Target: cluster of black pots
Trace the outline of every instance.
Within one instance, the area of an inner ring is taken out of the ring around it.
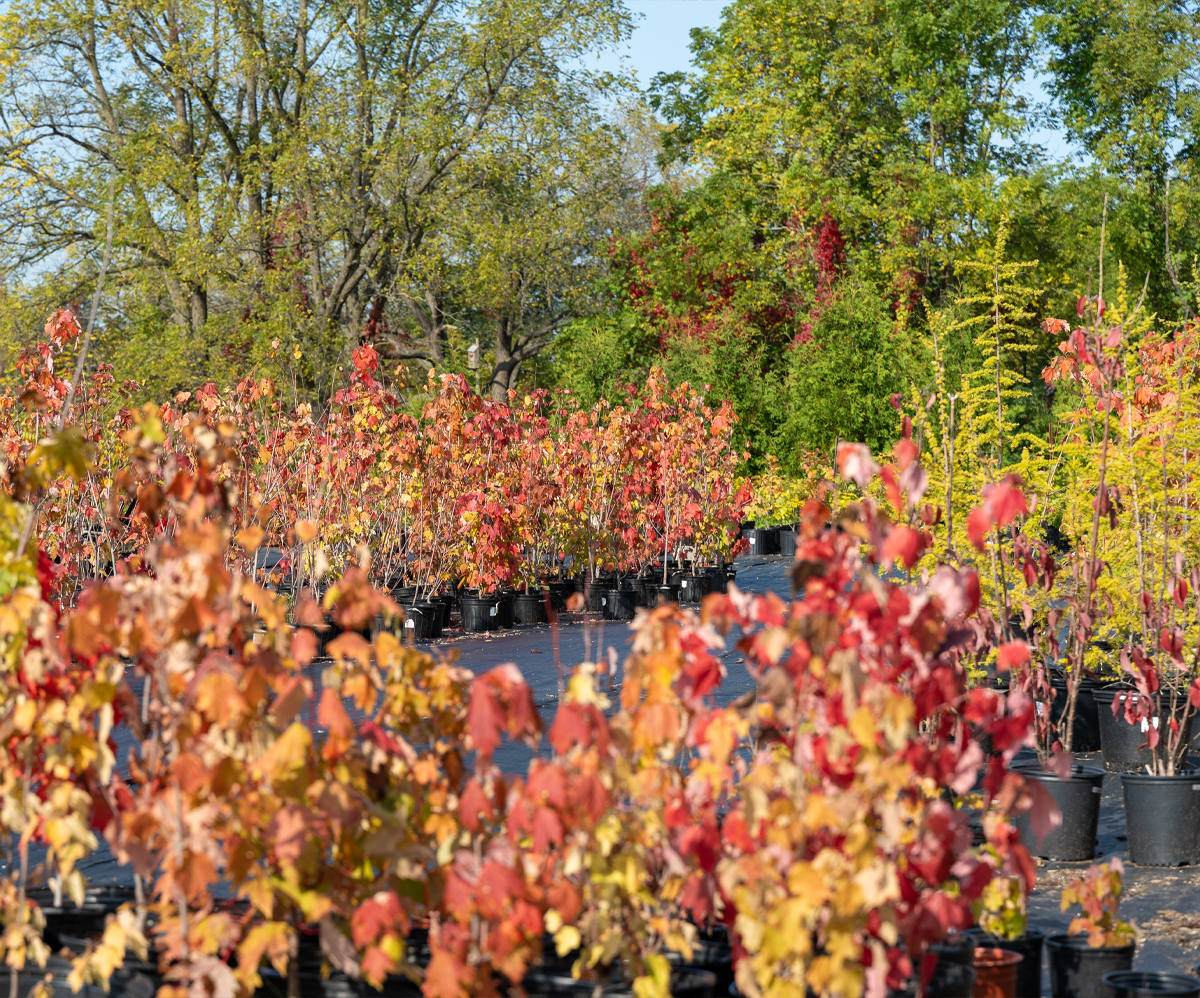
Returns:
[[[516,594],[512,592],[488,593],[490,594],[465,593],[459,597],[458,602],[464,631],[475,633],[512,628],[515,624],[515,608]]]
[[[392,597],[401,605],[406,615],[405,628],[415,640],[428,640],[440,637],[444,628],[450,626],[452,612],[456,603],[456,597],[450,593],[431,595],[419,599],[417,587],[402,587],[392,589]]]
[[[998,939],[975,927],[929,948],[938,960],[924,994],[930,997],[952,998],[973,996],[976,978],[972,968],[976,947],[997,948],[1020,954],[1022,958],[1016,970],[1015,994],[1020,998],[1039,998],[1042,994],[1042,950],[1045,945],[1049,958],[1050,995],[1062,998],[1200,998],[1200,977],[1162,971],[1132,971],[1135,943],[1117,947],[1091,947],[1086,935],[1053,935],[1049,937],[1032,929],[1016,940]],[[906,990],[892,993],[898,998],[916,994],[916,984],[913,980]]]
[[[795,555],[797,531],[794,525],[789,526],[771,526],[767,527],[743,526],[741,534],[749,542],[750,554],[759,556],[780,555],[791,557]]]
[[[1120,774],[1123,786],[1129,858],[1136,865],[1169,866],[1200,863],[1200,772],[1185,764],[1176,776],[1158,776],[1147,773],[1152,757],[1146,745],[1148,723],[1130,724],[1124,719],[1122,707],[1131,699],[1134,707],[1139,694],[1126,683],[1102,684],[1084,678],[1080,685],[1076,706],[1073,745],[1075,752],[1101,751],[1104,766],[1076,764],[1067,779],[1042,770],[1036,763],[1017,763],[1014,768],[1037,780],[1057,803],[1063,822],[1039,843],[1025,815],[1016,820],[1023,842],[1037,856],[1064,861],[1084,861],[1094,857],[1102,785],[1106,771]],[[1052,718],[1057,725],[1066,709],[1066,681],[1060,672],[1050,677],[1056,693],[1052,706]],[[1157,726],[1165,733],[1170,720],[1169,706],[1162,707]],[[1190,742],[1192,729],[1185,727],[1184,738]],[[1116,701],[1118,716],[1112,712]]]
[[[737,572],[730,566],[722,565],[668,573],[668,583],[663,584],[661,568],[648,576],[623,580],[614,575],[602,575],[587,583],[583,577],[551,581],[541,590],[533,592],[514,592],[510,590],[489,593],[467,590],[419,598],[416,587],[393,587],[392,596],[406,612],[405,630],[416,640],[430,640],[441,636],[443,629],[450,626],[452,610],[459,609],[464,632],[475,633],[511,628],[516,625],[546,623],[551,609],[558,613],[566,610],[568,598],[576,592],[587,592],[586,609],[613,620],[632,620],[638,606],[653,607],[663,602],[697,602],[711,592],[725,592]]]
[[[748,527],[743,529],[742,535],[749,543],[751,555],[765,556],[780,554],[780,527],[760,528]]]

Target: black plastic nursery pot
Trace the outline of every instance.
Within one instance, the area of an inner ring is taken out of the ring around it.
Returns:
[[[1072,752],[1093,752],[1101,750],[1101,735],[1097,704],[1093,695],[1098,685],[1095,681],[1085,678],[1081,679],[1077,695],[1072,742]],[[1065,717],[1067,701],[1067,680],[1063,673],[1051,675],[1051,684],[1055,692],[1051,707],[1051,718],[1053,725],[1065,727]]]
[[[547,586],[551,608],[558,612],[563,612],[566,608],[566,599],[573,592],[573,588],[564,583],[556,582],[552,582]]]
[[[794,557],[796,549],[796,532],[790,528],[780,528],[778,533],[779,541],[779,553],[786,557]]]
[[[929,945],[929,951],[937,956],[940,962],[948,961],[966,966],[973,966],[976,942],[968,933],[956,933],[946,937],[943,941]]]
[[[499,628],[498,615],[498,599],[494,597],[460,597],[459,603],[464,631],[474,633],[495,630]]]
[[[1190,769],[1172,776],[1153,776],[1146,773],[1125,773],[1121,775],[1124,793],[1129,859],[1137,865],[1158,866],[1194,865],[1200,863],[1200,770]]]
[[[457,604],[457,599],[453,593],[443,593],[435,597],[433,601],[441,604],[443,608],[442,623],[443,630],[451,626],[452,613]]]
[[[617,579],[613,576],[602,576],[590,581],[586,587],[587,597],[587,610],[591,612],[599,612],[603,610],[603,591],[617,587]]]
[[[653,588],[651,602],[652,607],[666,603],[680,602],[680,587],[677,585],[669,584],[665,585],[659,584]]]
[[[969,929],[967,934],[980,946],[999,948],[1021,954],[1022,962],[1017,966],[1016,994],[1017,998],[1041,998],[1042,990],[1042,954],[1045,941],[1044,933],[1037,930],[1028,930],[1021,936],[1016,939],[997,938],[979,927]]]
[[[514,621],[519,624],[535,624],[547,622],[546,601],[548,597],[541,593],[534,592],[530,593],[518,593],[514,600]]]
[[[1061,861],[1083,861],[1094,857],[1104,770],[1097,766],[1076,764],[1067,779],[1060,779],[1056,774],[1044,771],[1035,763],[1012,767],[1030,779],[1037,780],[1053,798],[1062,815],[1062,824],[1048,833],[1039,845],[1027,815],[1019,815],[1015,822],[1023,843],[1033,855]]]
[[[415,640],[429,640],[434,636],[435,620],[440,626],[441,608],[426,603],[409,606],[405,608],[407,619],[404,625],[406,635],[410,636]]]
[[[635,592],[631,589],[607,589],[602,592],[602,612],[605,619],[618,620],[631,620],[635,615],[637,602]]]
[[[1153,718],[1134,724],[1128,723],[1124,717],[1124,706],[1126,698],[1132,698],[1132,704],[1136,706],[1139,693],[1123,685],[1096,689],[1092,694],[1098,710],[1101,735],[1101,746],[1105,768],[1114,772],[1143,772],[1152,760],[1152,754],[1146,745],[1148,728]],[[1160,731],[1167,732],[1166,720],[1169,715],[1169,707],[1163,709],[1158,719]],[[1192,717],[1188,717],[1185,739],[1190,739]],[[1119,716],[1114,716],[1112,707],[1115,699],[1118,704]]]
[[[1200,998],[1200,978],[1185,974],[1161,971],[1136,971],[1128,970],[1114,972],[1104,975],[1103,982],[1115,998]]]
[[[708,580],[711,592],[722,593],[727,593],[727,581],[726,570],[723,566],[711,566],[704,569],[704,573]]]
[[[414,609],[419,608],[428,615],[429,623],[429,637],[434,639],[440,637],[442,633],[444,616],[444,607],[442,602],[431,599],[416,603]]]
[[[499,627],[505,629],[511,629],[515,623],[515,592],[503,592],[498,596],[497,607],[497,618]]]
[[[679,594],[681,602],[698,602],[707,592],[706,579],[702,576],[688,575],[680,575],[678,582],[679,586]]]
[[[745,532],[750,544],[750,553],[758,556],[778,554],[780,549],[778,528],[756,528]]]
[[[1046,945],[1049,958],[1049,970],[1051,993],[1055,998],[1104,998],[1111,994],[1103,980],[1107,973],[1131,970],[1135,949],[1134,942],[1122,947],[1089,947],[1087,935],[1055,935],[1047,938]]]

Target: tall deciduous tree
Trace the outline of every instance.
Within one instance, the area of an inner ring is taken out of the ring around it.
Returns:
[[[294,0],[162,0],[148,4],[126,0],[18,2],[9,6],[2,28],[10,58],[0,81],[0,113],[3,130],[0,218],[8,274],[54,261],[73,271],[86,294],[86,258],[96,250],[110,172],[117,178],[116,276],[130,292],[163,301],[171,317],[201,344],[219,327],[237,336],[298,330],[307,352],[345,361],[365,328],[373,334],[405,317],[420,328],[420,357],[435,364],[443,359],[448,324],[423,261],[429,247],[466,216],[474,204],[506,180],[492,168],[523,157],[532,170],[556,168],[522,147],[529,120],[546,130],[586,118],[597,92],[613,82],[578,67],[580,53],[620,38],[628,29],[628,14],[618,0]],[[576,133],[558,134],[568,148]]]

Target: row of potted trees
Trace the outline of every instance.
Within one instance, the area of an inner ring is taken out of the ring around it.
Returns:
[[[862,502],[834,513],[814,499],[800,513],[793,602],[730,591],[707,596],[701,619],[671,603],[639,614],[620,677],[605,660],[578,664],[552,717],[543,719],[518,668],[507,664],[480,675],[402,644],[387,626],[366,637],[371,620],[401,618],[369,547],[323,593],[301,584],[289,606],[252,573],[280,513],[251,473],[272,449],[220,416],[182,416],[156,409],[120,413],[121,435],[91,440],[67,418],[11,463],[12,492],[0,492],[0,732],[0,817],[19,858],[0,903],[8,965],[15,976],[46,956],[32,887],[45,874],[66,903],[84,894],[80,863],[103,838],[134,879],[136,900],[75,958],[75,981],[107,981],[129,952],[152,940],[164,996],[251,994],[273,975],[288,995],[317,994],[332,980],[389,988],[405,976],[429,998],[464,998],[528,980],[539,994],[559,970],[600,990],[626,979],[637,998],[667,998],[716,925],[728,934],[740,994],[881,995],[927,979],[929,946],[974,922],[990,883],[1005,877],[1027,892],[1037,872],[1010,819],[1039,805],[1011,761],[1030,734],[1033,710],[968,682],[996,645],[979,620],[979,579],[969,567],[946,564],[909,582],[887,568],[912,569],[930,538],[921,518],[922,475],[910,426],[883,468],[863,448],[843,448],[839,470],[866,490]],[[140,533],[145,544],[65,606],[52,559],[65,513],[98,486],[100,461],[113,462],[102,527]],[[724,642],[736,640],[757,687],[750,697],[722,697]],[[455,509],[509,552],[510,523],[490,523],[487,491]],[[302,515],[286,528],[314,567],[330,526]],[[492,460],[454,450],[453,405],[432,430],[459,463]],[[534,750],[519,773],[503,772],[495,760],[510,741]],[[339,625],[320,673],[311,669],[326,614]],[[891,509],[870,497],[874,481],[904,481]],[[350,444],[370,451],[373,413],[364,407]],[[596,493],[580,535],[599,537],[605,521]],[[350,510],[335,474],[325,481],[330,510]],[[493,563],[462,556],[481,585]],[[965,800],[979,793],[978,845]],[[45,863],[27,862],[34,844],[47,847]],[[988,738],[995,754],[985,762],[975,735]],[[676,529],[666,509],[657,543]]]
[[[123,564],[136,571],[170,509],[164,489],[175,468],[194,468],[206,447],[220,450],[213,475],[236,490],[232,528],[256,541],[256,555],[242,554],[241,569],[293,598],[306,586],[322,591],[341,570],[370,554],[371,581],[409,605],[448,593],[486,596],[504,589],[540,592],[545,583],[582,573],[586,589],[603,573],[670,586],[672,573],[704,575],[704,567],[720,568],[745,546],[737,532],[753,490],[736,476],[743,457],[732,448],[735,417],[728,402],[713,408],[688,384],[672,389],[658,370],[618,407],[602,402],[584,412],[568,394],[540,391],[499,404],[479,398],[460,376],[430,377],[424,403],[402,398],[375,379],[377,358],[369,346],[356,351],[353,379],[319,416],[305,403],[287,411],[273,382],[249,379],[224,392],[211,385],[139,411],[121,405],[133,385],[116,386],[104,366],[73,395],[70,422],[92,459],[77,481],[59,472],[38,501],[35,533],[70,589],[82,578],[107,575]],[[54,371],[62,337],[23,357],[23,394],[0,405],[0,437],[11,460],[29,460],[43,431],[63,414],[68,387]],[[137,495],[126,496],[130,439],[139,435],[167,444],[150,481]],[[72,328],[68,313],[54,328]]]

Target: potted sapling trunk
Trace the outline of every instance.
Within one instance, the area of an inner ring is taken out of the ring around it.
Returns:
[[[1111,604],[1098,596],[1099,581],[1105,565],[1098,553],[1102,524],[1116,529],[1116,505],[1107,478],[1112,436],[1112,415],[1117,401],[1115,382],[1124,374],[1121,327],[1103,328],[1100,309],[1096,307],[1091,329],[1077,329],[1075,335],[1086,345],[1095,366],[1096,416],[1102,426],[1095,493],[1092,505],[1090,526],[1070,559],[1072,578],[1071,595],[1064,600],[1067,637],[1060,687],[1057,691],[1047,665],[1060,661],[1058,636],[1060,613],[1057,608],[1047,613],[1047,626],[1036,631],[1038,657],[1025,689],[1038,703],[1038,765],[1022,767],[1027,779],[1033,780],[1056,801],[1063,822],[1038,844],[1027,821],[1022,828],[1023,841],[1040,855],[1060,860],[1077,861],[1093,858],[1104,768],[1075,762],[1073,752],[1082,750],[1076,741],[1081,694],[1086,676],[1085,657]],[[1027,579],[1041,570],[1035,560],[1027,559]],[[1060,694],[1066,697],[1055,721],[1054,701]]]
[[[1113,712],[1121,711],[1117,722],[1128,724],[1141,733],[1148,759],[1142,771],[1122,773],[1130,861],[1139,865],[1172,866],[1200,863],[1200,773],[1188,763],[1188,750],[1196,700],[1200,698],[1200,645],[1186,653],[1188,622],[1180,616],[1190,601],[1192,611],[1200,621],[1200,610],[1193,593],[1200,582],[1200,570],[1190,572],[1193,595],[1188,597],[1188,580],[1183,577],[1183,560],[1177,557],[1172,598],[1156,602],[1143,596],[1143,631],[1147,636],[1147,651],[1137,647],[1123,651],[1121,661],[1125,671],[1132,675],[1135,691],[1113,702]]]
[[[1095,610],[1076,607],[1068,620],[1068,657],[1072,665],[1062,694],[1067,699],[1061,712],[1051,709],[1056,695],[1048,663],[1058,661],[1063,654],[1059,638],[1062,611],[1056,608],[1047,613],[1044,626],[1029,626],[1030,642],[1014,639],[1001,644],[997,658],[997,669],[1014,671],[1009,690],[1034,702],[1033,733],[1037,759],[1012,765],[1032,784],[1031,791],[1043,801],[1052,800],[1061,819],[1044,827],[1036,827],[1029,814],[1021,814],[1015,822],[1024,844],[1033,854],[1064,861],[1082,861],[1094,857],[1101,788],[1105,773],[1101,767],[1075,762],[1072,752],[1075,713],[1084,654]],[[1012,552],[1025,563],[1026,580],[1051,590],[1056,567],[1044,544],[1030,541],[1019,528],[1025,512],[1024,499],[1012,480],[992,486],[985,493],[985,510],[991,509],[996,526],[1012,523]],[[1009,620],[1008,606],[1001,587],[1000,621]],[[1086,566],[1076,571],[1086,579],[1089,571]]]
[[[1091,998],[1108,992],[1103,982],[1106,974],[1131,970],[1136,944],[1136,933],[1130,924],[1119,919],[1119,904],[1123,883],[1124,866],[1116,857],[1106,863],[1089,867],[1084,876],[1072,882],[1062,891],[1061,906],[1063,912],[1077,904],[1083,911],[1071,921],[1066,934],[1052,935],[1046,941],[1049,958],[1051,993],[1058,998]]]

